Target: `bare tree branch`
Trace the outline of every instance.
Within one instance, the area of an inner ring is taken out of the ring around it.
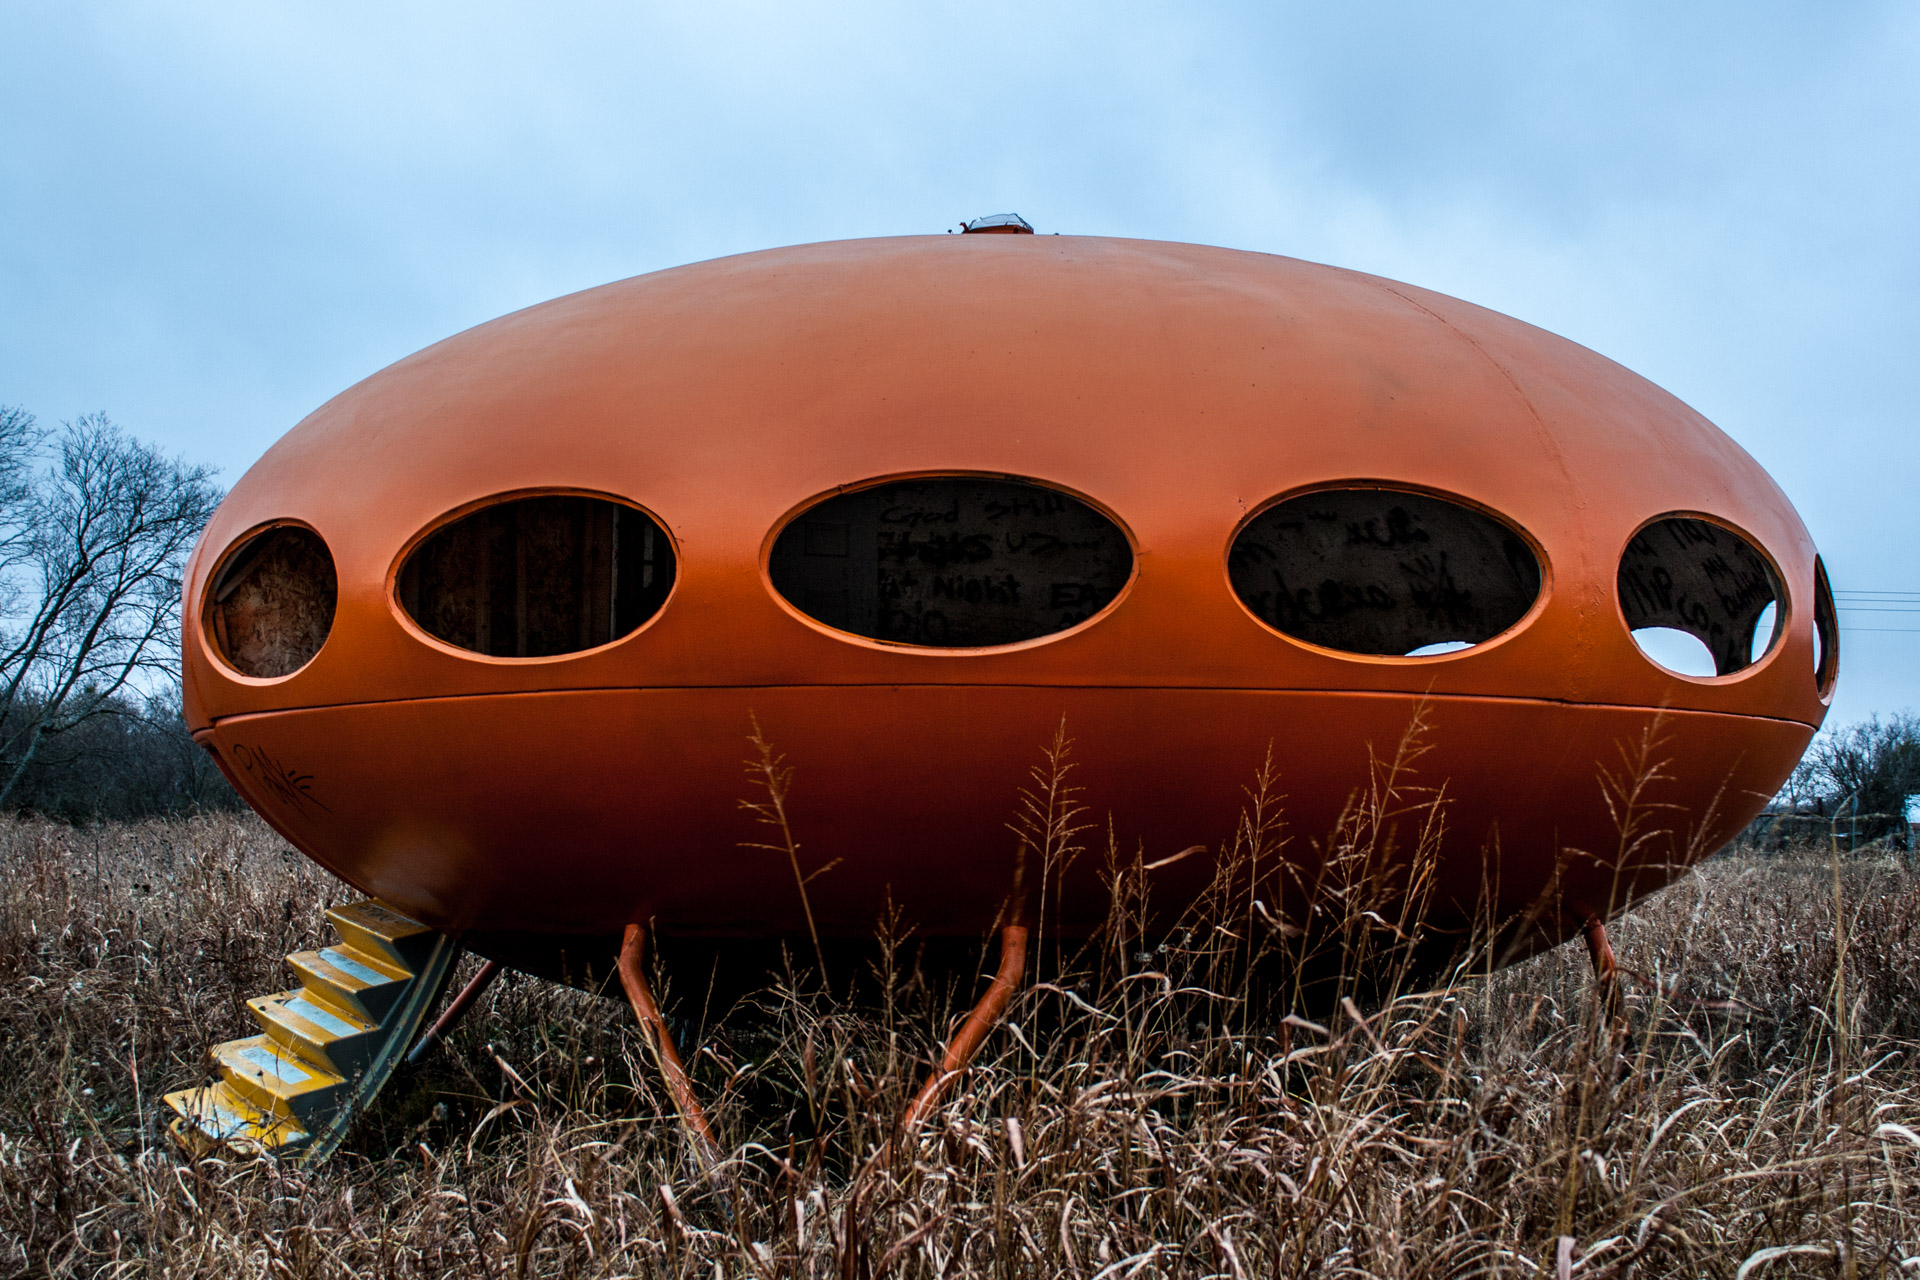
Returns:
[[[48,437],[20,410],[0,410],[0,807],[6,806],[46,742],[98,716],[114,713],[129,695],[142,700],[177,680],[179,601],[183,563],[221,496],[209,468],[188,465],[126,435],[103,415],[82,416]]]

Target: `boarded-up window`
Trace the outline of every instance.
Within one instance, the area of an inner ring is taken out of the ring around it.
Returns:
[[[1123,532],[1105,515],[1070,495],[1027,481],[965,477],[937,477],[889,483],[832,497],[801,514],[783,529],[773,547],[769,569],[774,587],[803,613],[831,627],[865,637],[913,646],[959,648],[1004,645],[1064,631],[1093,616],[1117,597],[1132,573],[1132,551]]]
[[[1288,499],[1261,513],[1239,534],[1229,552],[1229,578],[1238,597],[1264,622],[1287,635],[1328,648],[1367,655],[1428,656],[1478,645],[1515,625],[1539,596],[1542,578],[1539,562],[1525,539],[1502,522],[1469,507],[1432,496],[1385,489],[1328,489]]]
[[[260,679],[286,676],[306,665],[320,650],[330,631],[337,603],[337,578],[332,558],[323,540],[311,530],[300,526],[281,526],[261,531],[230,552],[208,596],[207,618],[216,648],[227,663],[242,674]]]
[[[1779,610],[1768,611],[1781,597],[1778,577],[1767,557],[1742,536],[1721,525],[1702,519],[1677,516],[1657,520],[1642,529],[1628,544],[1618,569],[1617,588],[1622,612],[1630,631],[1679,631],[1702,642],[1711,661],[1714,675],[1730,675],[1752,665],[1777,641]],[[1775,621],[1768,635],[1755,643],[1763,615]],[[1668,664],[1683,674],[1707,674]],[[1659,651],[1649,653],[1658,661]]]
[[[484,507],[435,531],[409,554],[398,575],[400,606],[428,633],[459,648],[498,657],[541,657],[580,651],[621,638],[657,612],[673,585],[675,557],[666,533],[647,514],[612,500],[570,495],[514,499]]]

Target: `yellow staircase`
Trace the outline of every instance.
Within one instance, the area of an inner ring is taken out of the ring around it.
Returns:
[[[219,1076],[213,1084],[167,1094],[164,1101],[178,1114],[171,1131],[196,1155],[222,1148],[246,1154],[297,1155],[308,1161],[323,1159],[338,1146],[350,1124],[390,1076],[436,1003],[461,949],[451,939],[372,900],[331,909],[327,914],[342,942],[287,957],[300,987],[247,1002],[263,1033],[219,1044],[209,1052]]]

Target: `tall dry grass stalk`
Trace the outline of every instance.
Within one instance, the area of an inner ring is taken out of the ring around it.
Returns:
[[[283,986],[281,956],[319,941],[324,905],[351,895],[246,817],[79,829],[32,821],[0,822],[0,1273],[68,1276],[1075,1276],[1672,1276],[1901,1275],[1920,1269],[1920,1073],[1911,1054],[1920,1029],[1920,880],[1892,864],[1824,856],[1713,862],[1617,924],[1616,941],[1631,978],[1620,1017],[1598,1007],[1585,955],[1573,947],[1420,991],[1392,975],[1421,940],[1420,904],[1445,815],[1440,795],[1416,786],[1417,733],[1408,735],[1317,848],[1319,873],[1294,872],[1278,778],[1262,768],[1207,894],[1177,917],[1156,917],[1155,864],[1084,831],[1063,736],[1036,777],[1019,820],[1042,896],[1075,857],[1101,857],[1112,906],[1106,930],[1085,946],[1055,934],[988,1051],[912,1141],[873,1161],[968,992],[920,970],[901,921],[885,921],[873,949],[873,998],[848,999],[802,973],[700,1027],[683,1044],[725,1146],[726,1177],[705,1176],[623,1006],[510,975],[422,1071],[396,1082],[332,1164],[312,1172],[241,1160],[184,1162],[163,1139],[154,1099],[200,1073],[205,1046],[248,1029],[243,998]],[[1265,953],[1337,947],[1347,976],[1308,1004]],[[790,830],[774,846],[799,866]]]

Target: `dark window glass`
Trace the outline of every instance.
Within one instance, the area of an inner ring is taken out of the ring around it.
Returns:
[[[627,635],[660,609],[674,581],[675,555],[665,532],[648,515],[618,502],[581,496],[544,496],[498,502],[463,517],[434,532],[409,554],[400,571],[398,589],[402,609],[429,634],[463,649],[498,657],[544,657],[589,649]]]
[[[1432,496],[1385,489],[1326,489],[1288,499],[1261,513],[1242,530],[1229,552],[1229,578],[1238,597],[1264,622],[1287,635],[1328,648],[1367,655],[1434,656],[1478,645],[1510,628],[1524,616],[1539,595],[1543,575],[1528,542],[1508,526],[1476,510]]]
[[[782,530],[772,550],[769,569],[774,587],[803,613],[834,628],[870,638],[923,647],[966,648],[1008,644],[1060,632],[1088,619],[1116,598],[1132,572],[1132,553],[1125,536],[1111,520],[1085,503],[1060,491],[1020,480],[938,477],[885,484],[831,497],[798,516]]]

